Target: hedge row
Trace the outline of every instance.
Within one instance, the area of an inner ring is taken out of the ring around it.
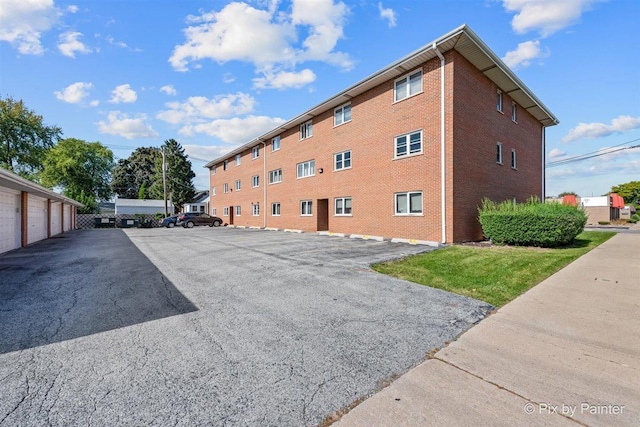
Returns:
[[[574,240],[576,236],[582,232],[587,221],[587,215],[580,209],[573,206],[556,203],[544,203],[535,197],[522,204],[514,203],[510,201],[498,203],[485,199],[479,211],[479,221],[486,237],[496,244],[503,244],[527,246],[554,247],[568,244]]]

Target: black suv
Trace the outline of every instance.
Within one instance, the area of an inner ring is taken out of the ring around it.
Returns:
[[[207,225],[211,227],[215,226],[216,227],[220,226],[223,222],[221,218],[215,216],[211,216],[205,213],[185,213],[178,216],[177,224],[182,224],[183,227],[190,228],[201,225]]]

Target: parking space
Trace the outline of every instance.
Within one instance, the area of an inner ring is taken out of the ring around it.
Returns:
[[[48,254],[45,243],[0,256],[0,323],[13,325],[14,332],[1,333],[0,376],[0,424],[43,425],[89,424],[110,425],[317,425],[327,416],[378,389],[384,382],[421,362],[429,351],[444,344],[485,316],[490,306],[474,300],[380,275],[367,268],[372,262],[401,257],[429,249],[419,246],[324,236],[244,229],[198,227],[191,229],[86,230],[65,235],[65,247]]]

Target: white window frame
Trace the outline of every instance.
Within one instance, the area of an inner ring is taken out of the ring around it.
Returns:
[[[216,175],[216,171],[217,167],[215,166],[216,165],[212,166],[211,170],[211,174],[214,175]]]
[[[214,185],[212,188],[212,196],[216,196],[217,194],[217,189]]]
[[[235,208],[235,216],[241,216],[241,207],[240,205],[236,205]]]
[[[310,120],[300,125],[300,129],[299,134],[300,140],[308,139],[309,138],[313,136],[313,125],[312,120]]]
[[[334,216],[352,216],[352,197],[340,197],[334,199]],[[346,203],[348,199],[350,205],[348,209],[350,210],[347,214],[346,210],[347,210]],[[339,213],[338,206],[339,200],[341,203],[341,210]]]
[[[351,150],[347,150],[337,153],[334,154],[334,171],[340,171],[342,170],[351,169],[352,165],[352,155]],[[345,159],[345,155],[348,154],[348,161],[349,165],[345,166],[346,161]],[[340,162],[341,166],[342,167],[338,167],[338,162]],[[340,157],[340,160],[337,159]]]
[[[282,182],[282,169],[280,168],[270,171],[269,172],[269,185],[280,183]],[[274,178],[276,177],[280,179],[276,181]]]
[[[240,191],[241,189],[241,180],[239,179],[235,181],[235,185],[234,186],[236,191]]]
[[[259,187],[259,175],[256,175],[252,176],[252,188],[255,188]]]
[[[212,215],[213,216],[217,216],[217,208],[213,207],[212,209],[211,207]]]
[[[241,164],[241,154],[237,154],[235,157],[236,166],[242,165]]]
[[[315,160],[314,159],[299,163],[298,163],[296,167],[297,173],[297,179],[307,178],[315,176]],[[305,170],[306,167],[306,172]]]
[[[281,214],[281,203],[279,202],[273,202],[271,205],[271,216],[280,216]]]
[[[423,130],[414,131],[396,136],[394,139],[394,159],[410,157],[423,154],[424,149]],[[420,150],[412,153],[411,150],[411,137],[419,133],[420,139]],[[404,138],[402,137],[406,137],[406,153],[398,155],[398,145],[399,139]]]
[[[300,203],[300,216],[313,216],[313,201],[311,200],[301,200]],[[302,213],[304,212],[309,212],[307,213]]]
[[[394,200],[395,216],[423,216],[423,212],[424,212],[423,208],[424,198],[422,191],[410,191],[408,192],[399,192],[394,194]],[[411,207],[411,196],[415,194],[420,194],[421,198],[421,202],[420,211],[412,212]],[[407,202],[407,212],[403,213],[398,211],[398,196],[402,196],[402,195],[406,196]]]
[[[351,121],[351,103],[348,103],[334,109],[334,127],[342,125]],[[346,113],[348,107],[348,119],[346,119],[347,114]]]
[[[229,207],[223,207],[223,216],[228,217],[229,215]]]
[[[503,94],[501,90],[497,90],[497,97],[496,104],[496,108],[498,112],[503,113]]]
[[[394,81],[394,102],[398,102],[409,98],[424,92],[423,91],[423,69],[419,69],[406,74],[404,76],[399,78]],[[411,93],[411,85],[410,83],[413,77],[418,74],[419,74],[420,87],[418,91]],[[404,94],[399,93],[398,83],[405,83],[405,87]]]
[[[258,159],[260,156],[260,146],[254,146],[252,149],[252,160]]]
[[[272,138],[271,145],[271,150],[272,152],[280,150],[281,142],[281,140],[280,136],[275,136],[277,137]]]
[[[259,216],[260,214],[259,204],[253,204],[252,207],[252,215],[255,216]]]
[[[229,191],[229,187],[228,183],[225,183],[223,186],[223,193],[227,194]]]
[[[501,142],[497,142],[496,147],[496,160],[497,164],[503,165],[503,145]]]
[[[517,162],[516,149],[512,149],[511,152],[511,168],[515,170],[517,169]]]
[[[517,123],[517,103],[513,102],[512,105],[512,111],[511,118],[514,123]]]

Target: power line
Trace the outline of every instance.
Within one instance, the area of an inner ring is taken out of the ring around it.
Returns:
[[[554,167],[568,164],[585,160],[592,158],[601,156],[621,151],[630,149],[639,148],[640,145],[636,145],[628,147],[621,147],[634,142],[640,141],[640,138],[639,138],[606,148],[607,151],[602,151],[603,149],[579,155],[574,156],[559,160],[551,162],[546,163],[545,167]],[[613,149],[617,147],[620,148]]]

